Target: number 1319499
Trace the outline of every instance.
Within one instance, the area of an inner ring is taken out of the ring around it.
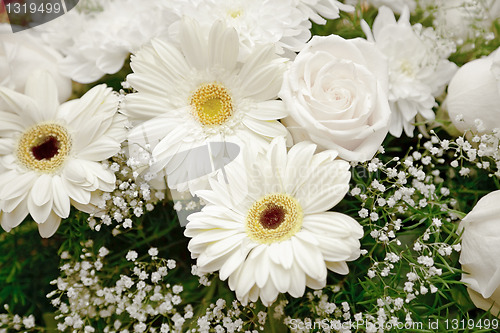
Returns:
[[[32,13],[30,14],[41,13],[46,13],[48,14],[61,12],[63,9],[61,3],[55,2],[57,3],[43,3],[39,4],[33,3],[26,4],[26,3],[22,4],[18,2],[13,3],[7,3],[5,6],[7,12],[17,14],[25,14]]]
[[[445,327],[448,330],[482,329],[499,329],[499,320],[495,318],[491,320],[489,319],[480,319],[476,320],[472,319],[465,320],[467,319],[447,319],[444,321]]]

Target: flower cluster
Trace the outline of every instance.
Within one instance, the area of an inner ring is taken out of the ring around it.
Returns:
[[[123,150],[105,163],[106,167],[115,173],[116,177],[116,188],[111,192],[95,192],[89,206],[81,208],[82,210],[90,214],[88,220],[90,228],[97,231],[101,230],[102,225],[110,226],[115,222],[115,233],[122,229],[128,229],[133,227],[133,217],[140,217],[147,212],[153,210],[155,204],[165,198],[165,187],[163,183],[156,183],[152,182],[154,177],[148,174],[144,175],[140,175],[135,169],[137,161],[133,156],[127,159],[127,155]]]
[[[3,308],[8,312],[0,314],[0,333],[7,333],[10,331],[22,331],[27,332],[32,331],[36,328],[35,323],[35,319],[32,314],[24,317],[18,316],[20,315],[9,313],[9,307],[6,303]]]
[[[182,307],[182,285],[169,285],[167,276],[176,266],[176,262],[172,260],[160,259],[156,248],[151,248],[148,252],[150,260],[144,262],[138,260],[138,253],[132,250],[127,253],[126,260],[134,264],[130,267],[124,267],[121,274],[112,280],[102,280],[98,273],[105,269],[106,257],[111,253],[107,248],[101,247],[95,252],[92,241],[87,241],[84,245],[79,261],[74,262],[67,251],[62,253],[63,264],[60,268],[62,275],[52,282],[57,288],[46,296],[52,299],[51,303],[57,308],[60,314],[55,318],[59,320],[58,330],[64,331],[68,328],[90,333],[102,331],[109,332],[181,332],[185,320],[193,316],[192,306],[188,305]],[[152,321],[158,318],[165,318],[164,322],[156,327],[151,326]]]

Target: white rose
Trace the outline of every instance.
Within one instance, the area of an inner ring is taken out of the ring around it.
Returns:
[[[459,261],[462,265],[462,269],[469,274],[462,274],[462,281],[468,284],[468,291],[472,301],[478,307],[487,311],[491,308],[490,312],[497,317],[500,311],[500,209],[498,203],[500,200],[500,189],[488,194],[479,200],[471,212],[464,217],[460,225],[459,230],[464,229],[462,237],[462,248]]]
[[[374,44],[360,38],[347,40],[335,35],[324,37],[315,36],[298,55],[285,74],[283,86],[279,95],[290,110],[290,116],[283,121],[290,131],[295,142],[309,140],[317,144],[320,149],[330,149],[337,150],[341,158],[351,161],[364,161],[372,158],[387,134],[391,114],[387,97],[388,70],[386,58],[375,48]]]
[[[491,131],[495,128],[500,128],[500,92],[500,52],[497,50],[487,57],[471,61],[462,66],[457,72],[451,80],[448,89],[448,95],[446,99],[446,106],[451,120],[456,127],[461,131],[472,129],[481,132]]]
[[[46,45],[39,39],[33,36],[30,31],[25,31],[13,34],[9,24],[0,24],[0,85],[19,92],[24,92],[27,79],[35,70],[47,70],[57,83],[59,102],[64,102],[70,97],[72,90],[72,84],[70,79],[59,72],[58,65],[58,61],[62,59],[61,55],[53,49]]]

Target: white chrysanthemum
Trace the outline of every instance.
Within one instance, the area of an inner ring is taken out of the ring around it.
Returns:
[[[335,19],[339,17],[339,11],[341,10],[346,12],[350,12],[354,11],[354,7],[350,5],[344,4],[336,0],[295,0],[297,8],[309,19],[318,24],[325,24],[326,22],[325,18],[328,19]]]
[[[384,6],[380,8],[373,25],[373,34],[365,23],[363,29],[369,40],[374,41],[377,48],[388,58],[389,68],[389,100],[392,112],[390,128],[389,132],[399,138],[404,130],[407,136],[413,136],[415,117],[418,115],[428,120],[432,120],[435,116],[433,109],[435,103],[435,97],[442,93],[457,69],[456,65],[446,59],[454,50],[452,45],[439,39],[431,28],[423,29],[421,25],[411,26],[409,19],[410,12],[406,6],[397,22],[394,15],[390,8]]]
[[[129,137],[131,142],[147,142],[153,147],[152,156],[156,162],[154,170],[159,171],[165,166],[168,176],[176,169],[196,172],[197,165],[186,165],[172,158],[175,154],[195,148],[210,142],[235,142],[241,146],[245,144],[256,146],[268,142],[274,137],[287,135],[286,128],[276,120],[287,116],[286,109],[281,101],[275,100],[281,86],[284,69],[283,59],[276,56],[271,46],[257,48],[248,57],[245,62],[238,62],[240,46],[237,33],[233,28],[227,28],[220,20],[214,24],[207,39],[197,24],[193,21],[186,20],[182,25],[180,49],[171,44],[159,39],[154,39],[151,44],[132,57],[131,66],[134,72],[126,79],[138,92],[126,96],[123,111],[136,123],[145,122],[132,130]]]
[[[106,74],[113,74],[119,71],[129,54],[138,50],[152,38],[167,33],[169,24],[178,19],[168,8],[168,3],[161,0],[138,1],[134,0],[109,0],[98,2],[91,0],[81,0],[74,10],[38,28],[42,33],[44,39],[59,49],[66,56],[60,63],[61,69],[77,82],[86,83],[94,82]]]
[[[266,155],[261,154],[253,158],[246,158],[242,166],[227,169],[228,185],[221,176],[218,181],[211,180],[212,189],[196,192],[207,204],[202,211],[189,216],[185,235],[192,238],[188,246],[201,272],[218,272],[222,280],[229,279],[229,287],[236,292],[237,297],[243,304],[260,298],[264,305],[269,306],[279,294],[287,292],[294,297],[302,297],[307,286],[316,290],[326,285],[327,269],[340,274],[348,274],[347,261],[355,260],[360,254],[360,239],[363,234],[362,227],[352,218],[344,214],[326,211],[340,202],[348,190],[350,175],[348,161],[334,160],[337,154],[333,151],[325,151],[314,155],[316,145],[308,142],[302,142],[292,147],[287,154],[284,138],[276,138],[270,145]]]
[[[72,86],[71,80],[60,72],[57,63],[63,57],[56,50],[46,45],[30,30],[13,33],[9,23],[0,23],[0,85],[19,92],[23,92],[25,87],[26,81],[29,75],[36,70],[44,69],[50,72],[57,84],[59,95],[60,102],[66,101],[71,96]]]
[[[239,56],[245,56],[252,52],[256,45],[265,45],[270,44],[275,45],[277,53],[281,54],[286,50],[290,56],[294,52],[298,52],[310,38],[310,32],[311,24],[307,16],[296,7],[295,0],[268,1],[264,0],[237,0],[233,1],[217,0],[194,0],[190,1],[180,0],[174,0],[172,6],[179,16],[186,16],[196,20],[207,32],[215,21],[222,20],[227,25],[235,28],[238,33],[240,42],[243,46]]]
[[[84,205],[89,203],[92,192],[96,190],[112,191],[115,185],[115,177],[113,172],[104,168],[100,162],[116,154],[120,149],[120,144],[125,138],[125,117],[117,114],[118,97],[103,85],[93,88],[80,99],[59,104],[55,82],[46,72],[36,72],[26,83],[25,95],[5,88],[0,88],[0,99],[6,106],[0,110],[0,165],[4,170],[0,175],[0,224],[7,232],[20,224],[28,214],[38,223],[39,231],[42,237],[50,237],[58,228],[61,219],[69,216],[71,202]]]
[[[346,5],[347,4],[355,5],[361,3],[362,6],[366,6],[371,5],[377,8],[384,6],[391,8],[395,13],[402,13],[405,7],[408,6],[412,13],[416,9],[417,5],[417,0],[345,0]],[[424,0],[418,0],[423,2]]]

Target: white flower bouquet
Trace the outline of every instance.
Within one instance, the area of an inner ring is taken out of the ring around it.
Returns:
[[[0,332],[306,332],[487,332],[500,330],[500,102],[500,6],[494,0],[396,0],[282,0],[276,1],[168,0],[47,1],[40,5],[27,1],[2,1],[0,8],[0,125],[0,304]]]

